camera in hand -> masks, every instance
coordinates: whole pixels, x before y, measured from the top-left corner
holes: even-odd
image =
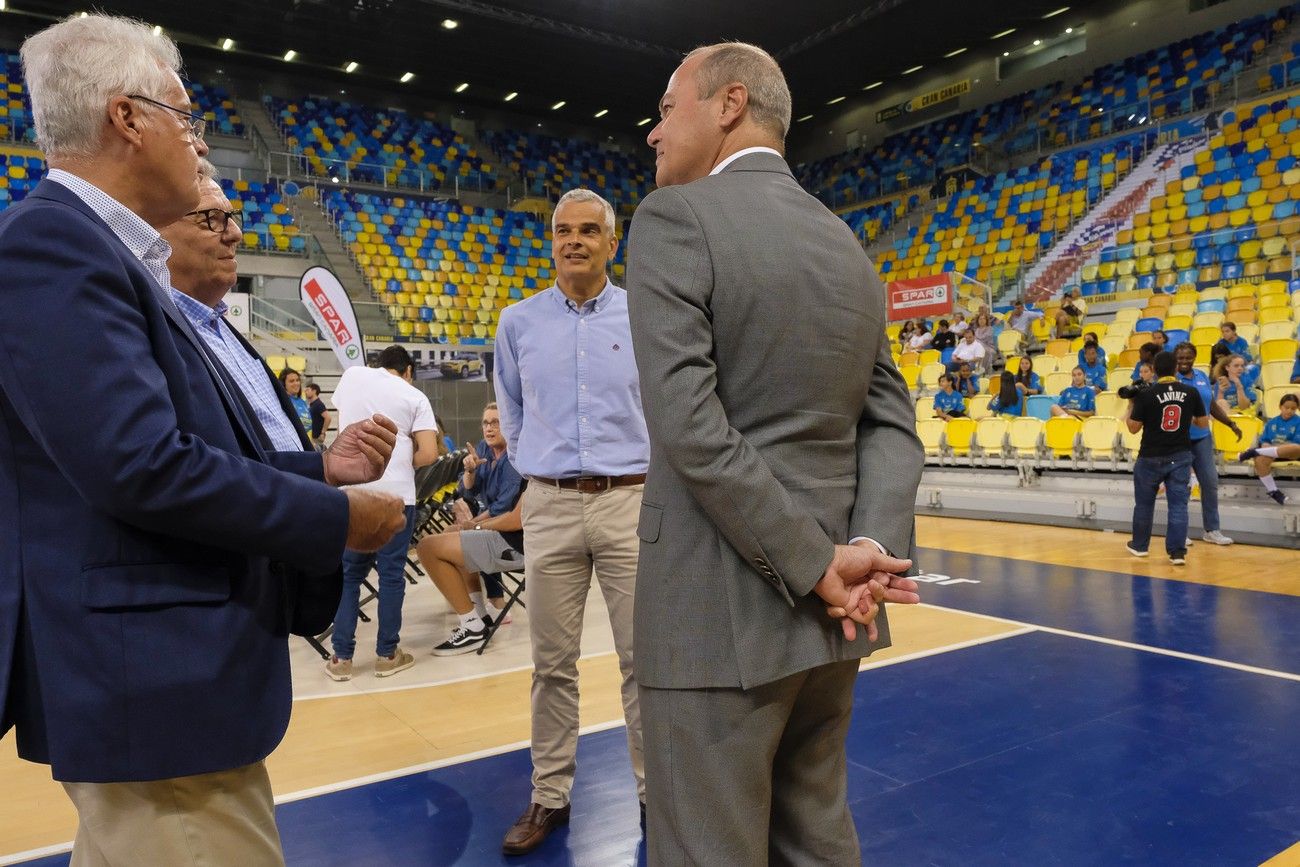
[[[1117,395],[1122,399],[1132,399],[1151,387],[1150,383],[1139,381],[1130,385],[1122,386],[1116,390]]]

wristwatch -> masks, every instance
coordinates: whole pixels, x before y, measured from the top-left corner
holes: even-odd
[[[482,528],[481,524],[477,523],[476,523],[474,527],[475,530],[481,530]]]

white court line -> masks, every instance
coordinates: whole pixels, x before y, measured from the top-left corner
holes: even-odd
[[[1035,624],[969,611],[926,603],[919,603],[923,607],[970,615],[979,618],[1011,625],[1027,627],[1032,630],[1135,650],[1143,651],[1216,666],[1293,681],[1300,682],[1300,674],[1281,671],[1163,648]]]
[[[1023,625],[1022,627],[1003,633],[958,642],[895,657],[873,661],[868,656],[859,667],[859,672],[880,668],[911,661],[947,652],[963,649],[1031,633],[1037,631],[1037,628],[1029,625]]]

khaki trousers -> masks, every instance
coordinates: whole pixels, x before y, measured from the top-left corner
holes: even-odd
[[[269,779],[264,761],[231,770],[155,781],[111,783],[62,783],[78,811],[79,821],[70,867],[137,867],[143,865],[209,867],[273,867],[284,864]]]
[[[579,716],[578,668],[584,611],[593,568],[608,610],[622,678],[621,691],[631,760],[640,798],[644,800],[644,771],[638,692],[633,673],[633,602],[640,541],[636,535],[643,485],[625,486],[594,494],[559,489],[541,482],[531,482],[524,491],[522,508],[528,609],[534,669],[531,694],[532,720],[533,802],[554,810],[568,804],[575,771]]]

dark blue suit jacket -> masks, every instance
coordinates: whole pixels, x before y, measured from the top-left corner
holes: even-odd
[[[339,567],[349,514],[344,494],[325,485],[319,454],[265,452],[256,426],[220,380],[189,325],[140,262],[80,198],[46,180],[26,199],[0,215],[0,526],[0,735],[16,725],[20,756],[51,765],[58,780],[100,782],[156,779],[228,769],[262,759],[278,744],[288,723],[291,695],[286,626],[293,600],[283,575],[290,570],[327,575]]]

